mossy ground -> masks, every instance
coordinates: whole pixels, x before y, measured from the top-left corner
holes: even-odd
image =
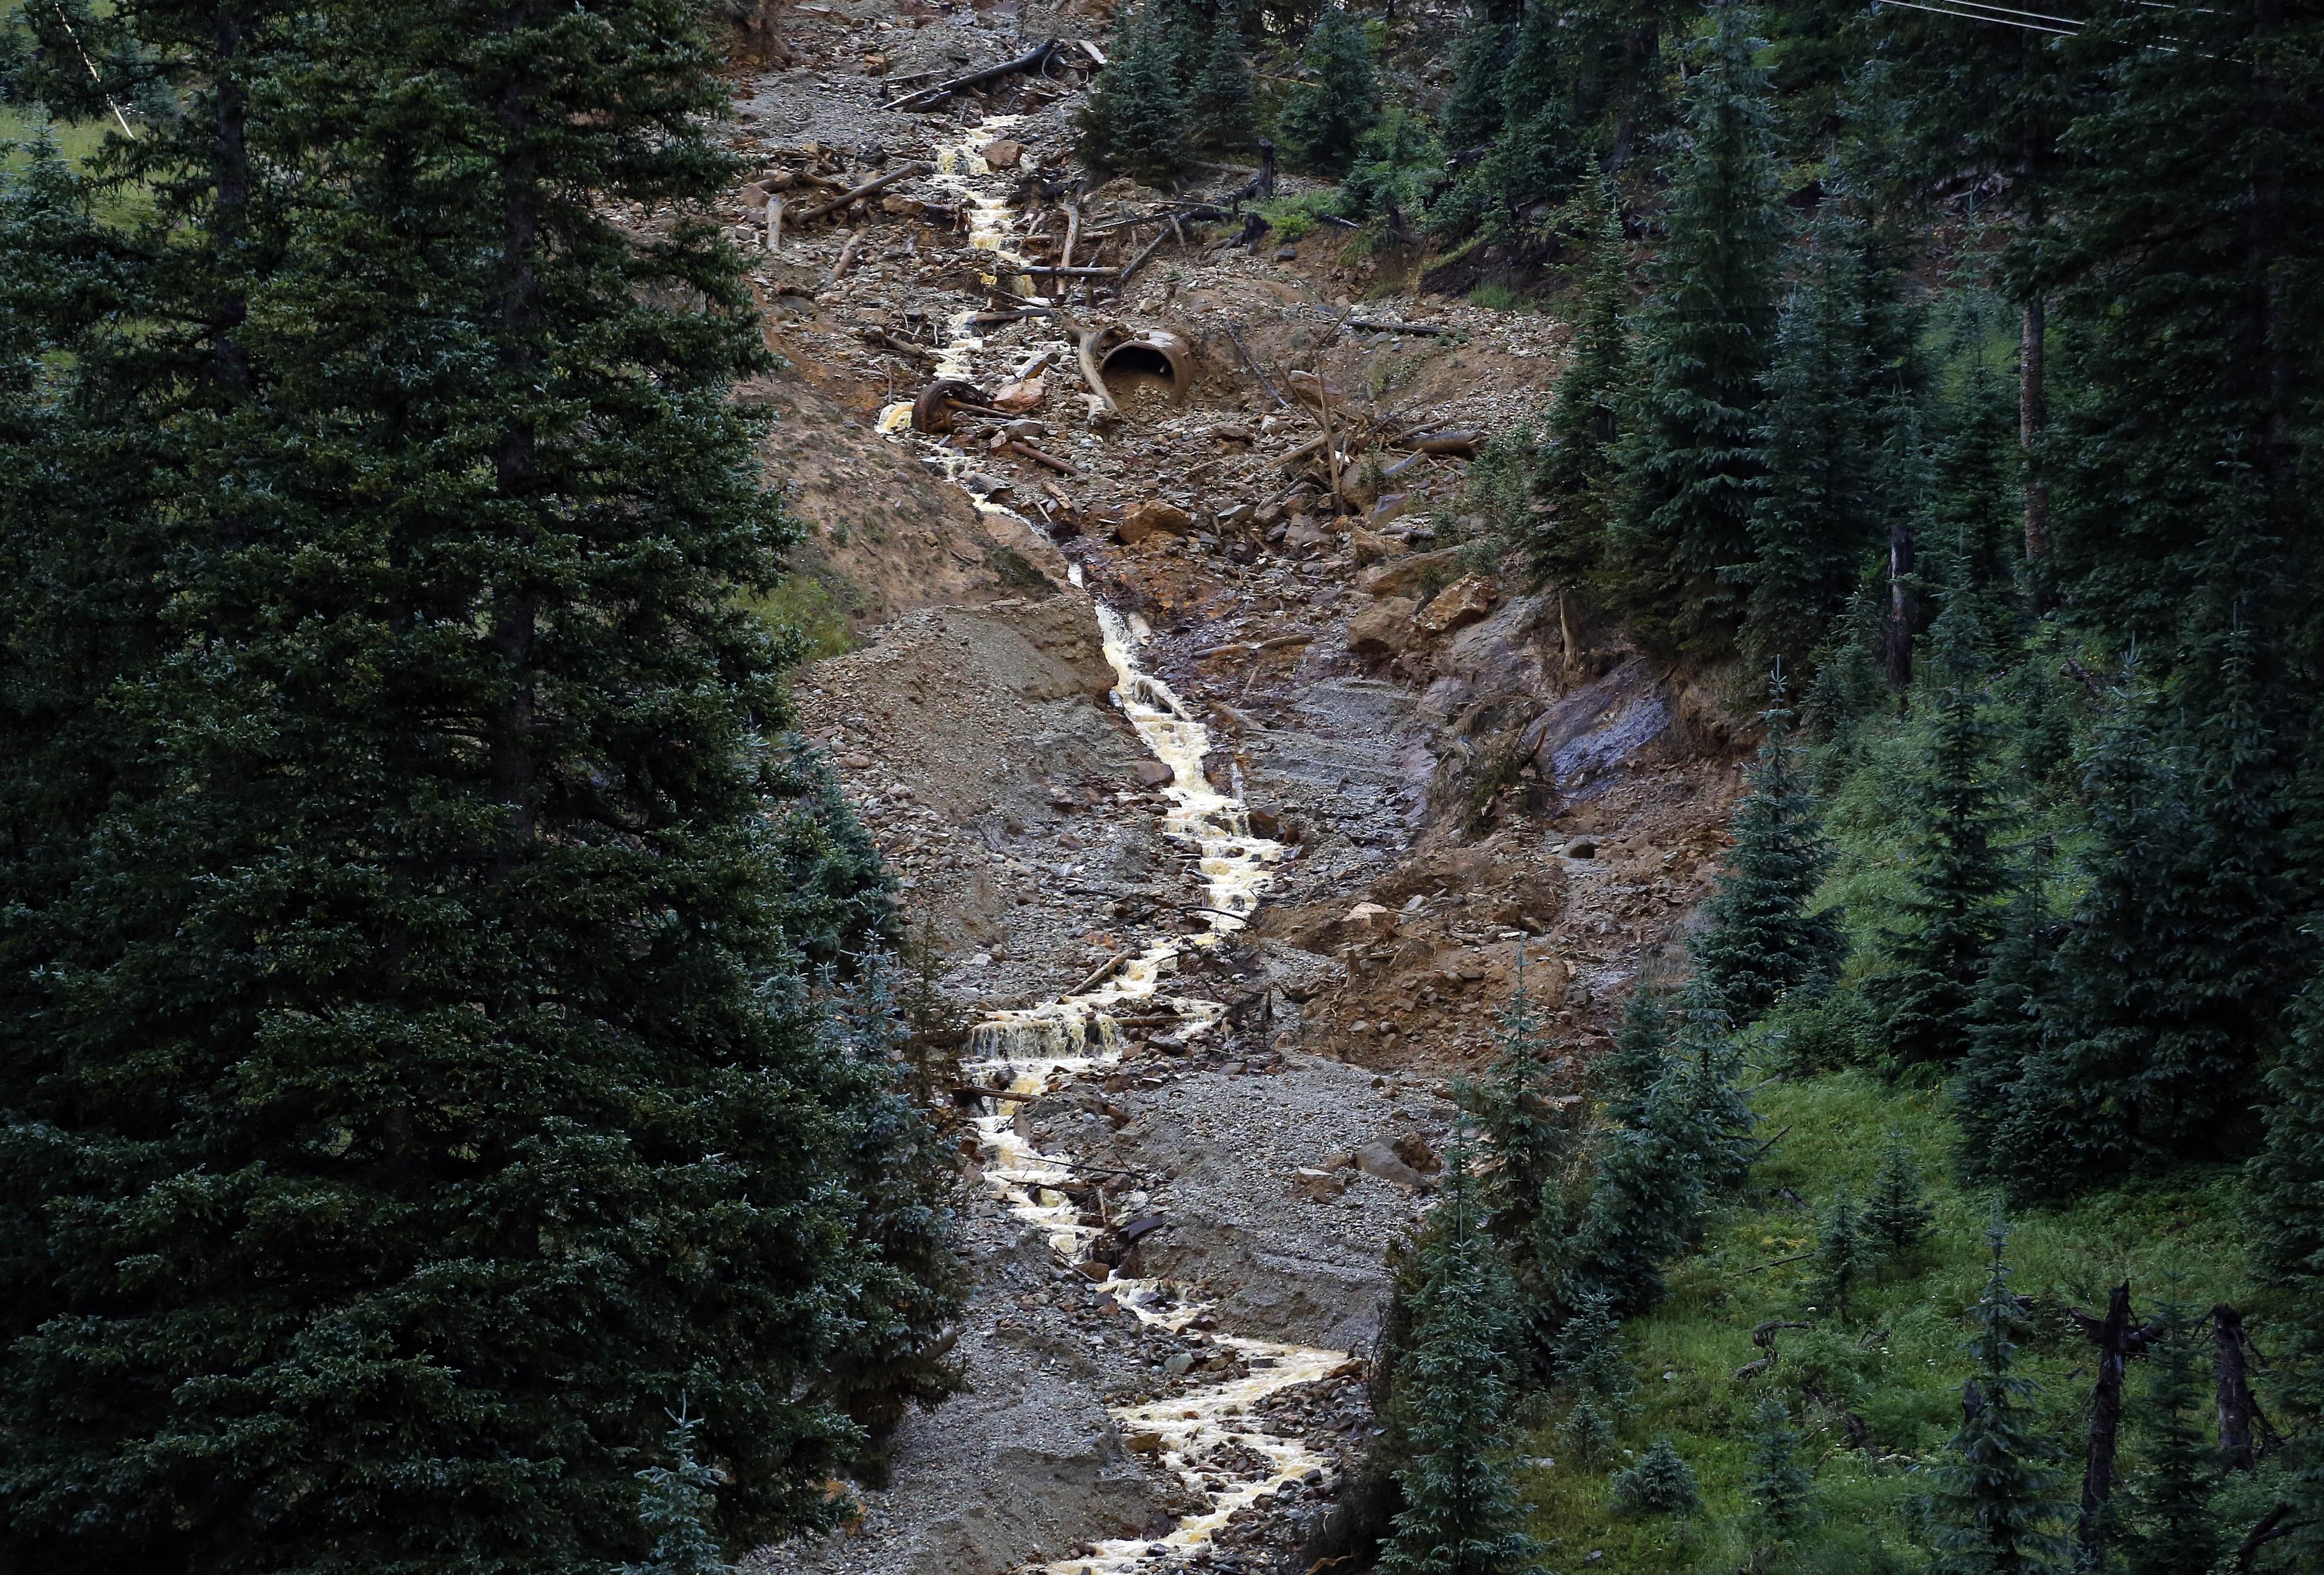
[[[1621,1331],[1639,1387],[1618,1442],[1635,1454],[1666,1434],[1698,1475],[1707,1507],[1691,1520],[1618,1517],[1608,1509],[1608,1475],[1625,1462],[1573,1460],[1547,1423],[1528,1445],[1538,1462],[1522,1474],[1546,1570],[1653,1574],[1758,1569],[1858,1574],[1923,1566],[1915,1504],[1929,1484],[1914,1469],[1940,1456],[1959,1416],[1969,1308],[1985,1283],[1992,1202],[1948,1179],[1952,1129],[1936,1091],[1901,1090],[1864,1071],[1843,1071],[1768,1086],[1754,1100],[1774,1144],[1738,1195],[1713,1214],[1700,1249],[1671,1266],[1669,1299]],[[2102,1308],[2108,1287],[2127,1277],[2142,1312],[2164,1295],[2202,1309],[2221,1299],[2264,1315],[2246,1273],[2236,1173],[2215,1165],[2008,1219],[2013,1287],[2035,1300],[2024,1363],[2063,1451],[2061,1492],[2078,1485],[2089,1349],[2066,1331],[2065,1307]],[[1840,1318],[1815,1303],[1805,1261],[1784,1262],[1812,1248],[1824,1206],[1842,1184],[1864,1197],[1888,1132],[1898,1132],[1917,1160],[1937,1221],[1930,1240],[1911,1262],[1885,1266]],[[1770,1394],[1789,1405],[1816,1478],[1821,1521],[1794,1547],[1773,1552],[1755,1546],[1748,1492],[1752,1410]],[[1730,1375],[1757,1356],[1750,1331],[1774,1318],[1813,1322],[1812,1331],[1783,1331],[1775,1368],[1738,1380]],[[1854,1412],[1868,1429],[1869,1447],[1852,1448],[1832,1407]]]

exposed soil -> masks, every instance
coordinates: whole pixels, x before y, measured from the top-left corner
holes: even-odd
[[[1289,844],[1255,921],[1211,952],[1187,952],[1174,988],[1221,1004],[1217,1030],[1191,1040],[1160,1022],[1126,1027],[1123,1062],[1019,1108],[1019,1134],[1104,1173],[1091,1206],[1133,1194],[1157,1224],[1115,1244],[1118,1275],[1177,1282],[1209,1310],[1175,1332],[1138,1318],[975,1184],[963,1206],[975,1288],[958,1346],[973,1389],[899,1431],[886,1487],[855,1487],[864,1515],[850,1533],[761,1552],[753,1568],[972,1574],[1084,1559],[1105,1539],[1157,1537],[1257,1469],[1227,1441],[1190,1473],[1168,1471],[1116,1414],[1233,1377],[1235,1335],[1349,1352],[1344,1373],[1268,1395],[1251,1429],[1293,1429],[1327,1465],[1249,1506],[1194,1561],[1216,1570],[1268,1569],[1305,1540],[1372,1433],[1364,1380],[1388,1283],[1380,1258],[1423,1210],[1451,1114],[1445,1081],[1484,1057],[1520,973],[1555,1054],[1589,1056],[1608,1040],[1627,983],[1677,935],[1711,877],[1741,775],[1729,705],[1452,542],[1471,445],[1352,452],[1335,479],[1317,437],[1493,432],[1538,410],[1560,364],[1563,323],[1391,293],[1328,232],[1235,250],[1240,221],[1182,227],[1136,276],[1068,311],[1185,341],[1185,387],[1123,377],[1104,411],[1048,316],[961,327],[963,313],[1022,309],[966,231],[960,177],[899,179],[853,216],[789,228],[771,256],[756,196],[773,184],[796,211],[908,161],[959,164],[964,143],[1019,143],[1015,170],[973,173],[966,190],[1023,198],[1006,216],[1024,257],[1056,257],[1074,180],[1065,123],[1083,69],[1007,79],[924,115],[882,107],[884,81],[985,65],[1096,25],[1067,13],[884,5],[793,7],[752,38],[790,65],[740,76],[733,137],[758,180],[724,216],[756,255],[769,342],[787,364],[748,396],[776,411],[766,454],[809,533],[798,559],[847,610],[862,644],[800,675],[798,710],[887,852],[948,999],[972,1018],[1056,997],[1107,960],[1207,929],[1200,873],[1164,824],[1167,781],[1112,702],[1092,597],[1131,619],[1142,662],[1211,730],[1210,778],[1250,809],[1252,832]],[[880,435],[881,414],[927,385],[940,351],[989,399],[1017,384],[1010,417],[953,414],[949,433]],[[1097,234],[1165,200],[1120,182],[1078,192],[1084,261],[1124,262],[1157,227]],[[1183,198],[1226,193],[1250,171],[1221,167]]]

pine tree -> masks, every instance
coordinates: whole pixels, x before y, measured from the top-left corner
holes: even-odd
[[[1933,1210],[1927,1204],[1914,1162],[1899,1132],[1888,1132],[1870,1196],[1866,1201],[1860,1221],[1862,1237],[1883,1259],[1892,1262],[1910,1257],[1928,1238],[1933,1227]]]
[[[697,1422],[680,1410],[673,1418],[666,1446],[674,1464],[644,1468],[634,1474],[641,1484],[639,1520],[652,1540],[651,1551],[644,1563],[623,1566],[623,1575],[727,1575],[733,1567],[726,1562],[712,1527],[719,1473],[695,1458]]]
[[[1760,1402],[1754,1413],[1748,1485],[1753,1519],[1764,1546],[1779,1549],[1797,1540],[1815,1520],[1815,1483],[1812,1469],[1798,1458],[1799,1438],[1783,1400],[1771,1396]]]
[[[2037,844],[2035,868],[2028,871],[2003,919],[2001,940],[1983,976],[1969,1016],[1967,1054],[1948,1102],[1960,1135],[1960,1173],[1970,1184],[1999,1184],[2013,1199],[2036,1196],[2045,1177],[2050,1138],[2029,1120],[2023,1096],[2029,1070],[2044,1066],[2043,1004],[2054,991],[2059,929],[2045,904],[2048,852]]]
[[[2218,1457],[2202,1426],[2210,1349],[2201,1324],[2190,1309],[2166,1302],[2152,1320],[2162,1329],[2144,1348],[2143,1364],[2146,1379],[2136,1414],[2142,1420],[2143,1446],[2138,1468],[2131,1474],[2124,1501],[2113,1506],[2116,1520],[2127,1522],[2118,1540],[2123,1549],[2125,1575],[2176,1575],[2215,1569],[2227,1543],[2213,1504],[2220,1484]]]
[[[1623,606],[1646,628],[1682,649],[1716,653],[1729,649],[1740,612],[1730,577],[1752,558],[1750,525],[1764,478],[1757,432],[1777,317],[1779,270],[1785,227],[1777,196],[1776,159],[1766,70],[1758,64],[1755,14],[1738,0],[1716,0],[1705,57],[1688,84],[1683,143],[1665,222],[1666,244],[1640,330],[1638,354],[1644,393],[1622,444],[1627,487],[1617,533]]]
[[[1736,812],[1733,843],[1718,889],[1703,907],[1703,926],[1691,944],[1698,975],[1713,997],[1739,1025],[1756,1021],[1788,995],[1819,992],[1836,966],[1842,940],[1831,915],[1809,912],[1806,905],[1829,867],[1831,853],[1821,830],[1821,809],[1801,770],[1800,753],[1789,736],[1790,716],[1778,682],[1765,718],[1766,733],[1748,797]]]
[[[1215,23],[1202,68],[1188,94],[1187,122],[1193,141],[1198,147],[1213,152],[1229,152],[1249,147],[1256,134],[1252,111],[1253,88],[1246,42],[1231,13],[1222,13]]]
[[[2247,1220],[2255,1266],[2265,1283],[2283,1292],[2281,1338],[2292,1347],[2279,1361],[2287,1401],[2307,1417],[2324,1415],[2324,986],[2312,981],[2293,1006],[2294,1031],[2267,1080],[2266,1144],[2245,1168],[2252,1200]],[[2324,1559],[2324,1460],[2310,1454],[2290,1480],[2298,1524],[2292,1540],[2292,1568],[2315,1567]]]
[[[1619,411],[1628,398],[1630,348],[1628,325],[1632,293],[1627,245],[1610,180],[1596,186],[1597,222],[1592,268],[1576,318],[1570,361],[1557,386],[1534,481],[1535,495],[1547,509],[1537,517],[1526,545],[1529,568],[1538,580],[1596,596],[1619,474],[1617,463]]]
[[[1496,1235],[1511,1243],[1523,1243],[1531,1238],[1542,1197],[1557,1184],[1581,1148],[1582,1101],[1571,1091],[1560,1091],[1559,1068],[1545,1061],[1540,1036],[1541,1021],[1526,991],[1521,952],[1516,986],[1503,1016],[1497,1055],[1481,1086],[1464,1090],[1464,1099],[1499,1162],[1484,1186]]]
[[[1414,1312],[1411,1343],[1397,1370],[1397,1400],[1411,1460],[1396,1474],[1405,1499],[1379,1565],[1385,1575],[1491,1575],[1525,1567],[1534,1546],[1524,1532],[1508,1450],[1513,1386],[1509,1375],[1509,1294],[1497,1256],[1481,1227],[1480,1204],[1464,1139],[1455,1139],[1424,1249],[1424,1285]]]
[[[1558,1433],[1577,1454],[1589,1459],[1603,1458],[1612,1448],[1616,1426],[1630,1409],[1636,1385],[1626,1359],[1609,1295],[1593,1286],[1580,1292],[1554,1344],[1553,1377],[1570,1401],[1567,1414],[1559,1423]]]
[[[15,1034],[0,1076],[0,1260],[19,1266],[0,1324],[10,1415],[0,1451],[12,1568],[567,1570],[642,1554],[634,1469],[656,1450],[668,1396],[688,1395],[703,1452],[722,1463],[715,1534],[739,1543],[828,1520],[820,1485],[860,1441],[810,1383],[851,1338],[851,1287],[882,1283],[881,1243],[918,1239],[850,1195],[844,1179],[901,1161],[868,1122],[891,1109],[822,1055],[801,967],[862,948],[889,923],[876,861],[828,782],[801,776],[783,742],[782,652],[744,603],[777,583],[792,527],[763,489],[732,384],[766,362],[734,257],[699,225],[640,244],[613,223],[616,207],[711,203],[733,172],[705,129],[727,102],[695,8],[676,0],[614,0],[548,12],[442,3],[389,8],[326,5],[300,14],[296,48],[215,27],[225,7],[124,5],[106,25],[186,73],[180,115],[107,157],[166,209],[152,227],[106,236],[133,299],[78,343],[70,396],[154,457],[106,555],[153,567],[98,695],[139,753],[59,848],[71,879],[6,919]],[[84,620],[88,605],[45,585],[23,592],[42,620]],[[26,525],[52,559],[81,526],[62,511]]]
[[[1658,1437],[1645,1456],[1610,1478],[1610,1504],[1621,1514],[1690,1515],[1703,1507],[1700,1488],[1691,1467],[1676,1452],[1667,1437]]]
[[[1868,359],[1861,226],[1848,210],[1844,182],[1829,170],[1822,201],[1796,249],[1794,282],[1778,317],[1757,440],[1766,474],[1752,511],[1747,648],[1757,666],[1803,663],[1846,599],[1858,562],[1874,536],[1868,442],[1874,425],[1866,401]]]
[[[1148,184],[1160,184],[1173,177],[1187,164],[1188,108],[1177,75],[1176,40],[1166,0],[1146,0],[1117,32],[1114,56],[1074,115],[1078,150],[1084,160],[1103,170],[1124,171]]]
[[[1293,168],[1332,177],[1343,173],[1356,159],[1360,139],[1379,116],[1381,97],[1373,46],[1361,23],[1345,11],[1329,7],[1317,21],[1302,57],[1302,80],[1277,117],[1277,134]]]
[[[1867,984],[1867,992],[1883,1011],[1892,1055],[1902,1064],[1955,1062],[1964,1054],[1981,977],[1997,941],[2011,880],[1995,837],[2001,813],[1981,626],[1969,592],[1956,585],[1930,631],[1922,705],[1927,714],[1925,746],[1905,802],[1907,854],[1913,884],[1896,907],[1901,923],[1885,940],[1886,961]]]
[[[1811,1262],[1810,1289],[1819,1310],[1829,1309],[1842,1323],[1849,1322],[1850,1296],[1873,1264],[1875,1255],[1862,1236],[1855,1202],[1849,1189],[1843,1184],[1838,1191],[1820,1224]]]
[[[2068,1568],[2070,1543],[2058,1529],[2067,1507],[2058,1497],[2057,1443],[2043,1431],[2034,1403],[2033,1384],[2015,1371],[2019,1341],[2029,1324],[2009,1287],[2009,1272],[2003,1255],[2007,1231],[1997,1222],[1988,1233],[1992,1260],[1984,1294],[1971,1312],[1978,1331],[1966,1347],[1978,1370],[1964,1389],[1962,1423],[1946,1448],[1951,1459],[1936,1469],[1932,1502],[1938,1557],[1932,1567],[1938,1575],[2031,1575]]]

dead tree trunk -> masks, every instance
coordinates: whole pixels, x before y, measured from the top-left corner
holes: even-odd
[[[2123,1381],[2127,1360],[2143,1353],[2147,1344],[2163,1333],[2160,1326],[2153,1323],[2134,1327],[2129,1285],[2126,1282],[2112,1289],[2104,1318],[2095,1318],[2076,1309],[2068,1313],[2078,1331],[2098,1349],[2098,1369],[2093,1389],[2087,1452],[2077,1533],[2087,1569],[2104,1567],[2105,1509],[2111,1497],[2122,1406]]]
[[[2260,1451],[2258,1438],[2267,1424],[2248,1384],[2247,1357],[2250,1342],[2238,1310],[2222,1302],[2212,1308],[2215,1376],[2220,1462],[2224,1469],[2249,1473],[2255,1469]]]

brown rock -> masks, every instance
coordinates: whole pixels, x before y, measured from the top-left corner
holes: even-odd
[[[1446,633],[1486,618],[1501,595],[1498,584],[1481,576],[1469,574],[1439,593],[1416,618],[1417,628],[1431,633]]]
[[[1161,787],[1173,780],[1174,775],[1172,769],[1157,760],[1148,759],[1136,761],[1134,769],[1140,781],[1148,787]]]
[[[1002,138],[987,144],[982,151],[981,155],[990,169],[997,170],[1016,169],[1025,151],[1023,143]]]
[[[1459,548],[1448,548],[1440,551],[1401,557],[1363,573],[1357,580],[1357,588],[1367,594],[1381,597],[1411,595],[1430,574],[1456,566],[1460,556]]]
[[[1038,408],[1046,396],[1046,382],[1043,374],[1037,373],[1025,380],[1002,383],[991,395],[991,403],[994,408],[1012,413],[1019,413]]]
[[[1387,596],[1351,618],[1346,635],[1347,649],[1360,657],[1388,658],[1401,652],[1409,644],[1416,603],[1406,596]]]
[[[1426,1174],[1433,1174],[1442,1168],[1441,1162],[1423,1138],[1417,1133],[1406,1132],[1394,1138],[1391,1145],[1394,1152],[1416,1171]]]
[[[1157,533],[1190,535],[1194,528],[1194,518],[1185,511],[1161,500],[1148,500],[1130,506],[1114,533],[1124,545],[1134,545]]]
[[[1349,543],[1355,560],[1359,565],[1371,565],[1400,550],[1398,544],[1370,530],[1359,526],[1350,531]]]
[[[1286,530],[1282,545],[1287,549],[1300,551],[1314,548],[1328,548],[1336,540],[1329,532],[1322,530],[1311,517],[1303,514],[1295,517]]]
[[[1123,1441],[1126,1448],[1132,1452],[1153,1455],[1161,1453],[1164,1441],[1163,1435],[1157,1432],[1148,1431],[1127,1434]]]
[[[1323,1169],[1302,1167],[1294,1172],[1292,1190],[1319,1202],[1331,1201],[1343,1194],[1353,1178],[1347,1169]]]
[[[1380,530],[1406,513],[1411,501],[1410,493],[1399,493],[1384,495],[1372,509],[1368,519],[1369,524],[1373,530]]]
[[[769,202],[769,193],[766,187],[757,182],[744,184],[741,189],[741,197],[745,207],[755,210],[763,210]]]

